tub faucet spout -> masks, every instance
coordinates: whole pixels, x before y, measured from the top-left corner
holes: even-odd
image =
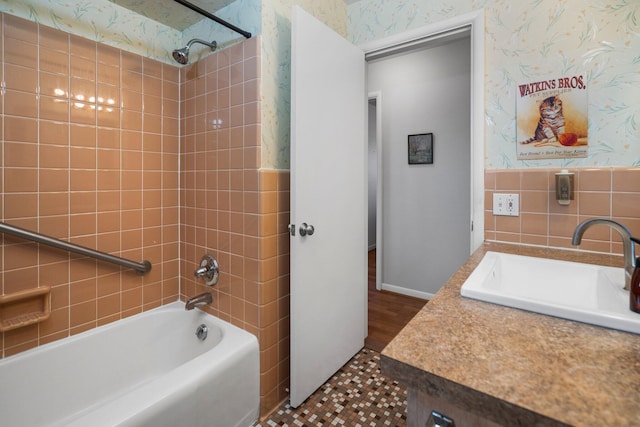
[[[200,294],[190,298],[186,301],[185,310],[192,310],[196,307],[204,306],[213,302],[213,296],[209,291],[204,293]]]
[[[618,232],[622,238],[623,244],[624,260],[625,282],[624,290],[629,290],[631,279],[636,262],[635,253],[635,248],[630,231],[624,225],[612,220],[604,218],[593,218],[584,221],[577,226],[573,235],[572,244],[576,246],[580,244],[584,232],[593,225],[598,224],[603,224],[612,228]]]

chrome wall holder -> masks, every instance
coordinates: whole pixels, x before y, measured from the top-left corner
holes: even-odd
[[[560,205],[564,205],[565,206],[569,205],[571,200],[574,200],[574,180],[575,174],[564,169],[559,172],[555,174],[556,195],[556,199]]]
[[[200,263],[200,267],[194,271],[194,276],[200,278],[204,278],[206,286],[213,286],[218,283],[219,275],[219,265],[217,261],[213,256],[209,254],[205,254],[202,258]]]

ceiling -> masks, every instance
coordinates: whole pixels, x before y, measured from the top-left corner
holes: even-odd
[[[172,0],[108,0],[144,16],[180,31],[182,31],[205,18],[201,15],[178,3]],[[214,14],[219,10],[234,2],[236,0],[188,0],[194,5]]]
[[[180,31],[182,31],[205,18],[201,15],[178,3],[172,0],[108,0],[114,3],[126,8],[146,17]],[[236,0],[187,0],[192,4],[201,8],[212,14],[234,2]],[[343,0],[348,5],[360,0]]]

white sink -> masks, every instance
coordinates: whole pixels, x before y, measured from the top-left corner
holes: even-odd
[[[462,286],[461,291],[462,296],[506,306],[625,331],[640,334],[640,315],[629,310],[629,292],[624,290],[624,269],[618,268],[492,252],[487,252],[479,264]]]

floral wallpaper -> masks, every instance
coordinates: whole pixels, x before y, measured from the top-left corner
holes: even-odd
[[[262,4],[261,0],[237,0],[227,6],[219,10],[214,12],[216,16],[255,36],[262,33],[261,26]],[[235,43],[244,41],[245,37],[209,19],[204,19],[184,30],[182,34],[182,46],[195,37],[209,41],[215,40],[218,44],[218,50],[223,49]],[[195,55],[203,50],[207,52],[207,48],[197,44],[193,44],[191,52]]]
[[[640,166],[640,2],[636,0],[518,0],[444,0],[428,1],[400,0],[361,0],[349,6],[349,37],[354,44],[360,44],[483,8],[485,12],[485,163],[486,169],[564,167]],[[562,75],[585,74],[588,86],[589,149],[587,158],[566,159],[516,160],[516,84]]]
[[[176,1],[148,0],[108,0],[132,10],[148,18],[161,22],[180,31],[182,31],[200,21],[203,17]],[[236,0],[195,0],[194,4],[208,11],[217,11],[227,6]]]
[[[210,19],[205,18],[183,31],[178,30],[153,20],[106,0],[88,0],[72,1],[50,0],[5,0],[0,3],[0,12],[5,12],[96,41],[163,62],[178,65],[173,61],[171,53],[174,49],[185,46],[190,39],[197,38],[208,40],[216,40],[220,50],[245,38]],[[237,0],[222,9],[215,11],[215,15],[255,35],[261,33],[261,0]],[[194,44],[190,56],[197,59],[199,55],[208,52],[202,45]]]
[[[4,12],[73,34],[151,58],[167,62],[171,61],[171,51],[182,44],[182,34],[178,31],[142,16],[106,0],[2,0],[0,4],[0,12]]]

